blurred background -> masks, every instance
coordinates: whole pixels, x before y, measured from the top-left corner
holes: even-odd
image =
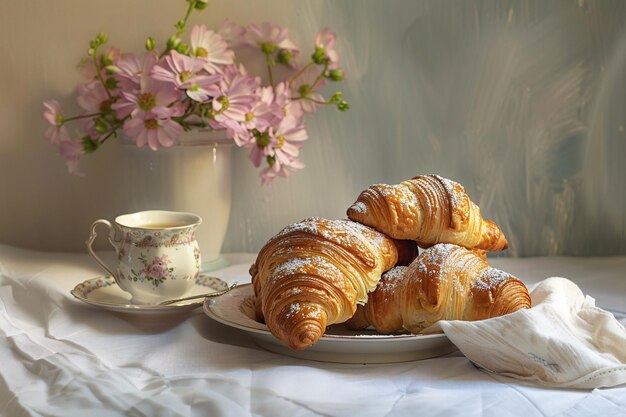
[[[210,0],[208,9],[191,17],[190,24],[203,23],[216,29],[225,17],[243,25],[268,21],[286,26],[305,55],[311,52],[314,33],[327,25],[336,32],[346,80],[341,87],[352,108],[347,114],[328,107],[306,121],[310,138],[301,153],[307,167],[286,180],[278,179],[264,188],[243,150],[233,149],[232,176],[232,208],[223,252],[254,252],[285,225],[313,215],[340,219],[361,190],[373,183],[396,183],[419,174],[436,173],[462,183],[485,217],[499,222],[510,240],[509,256],[626,254],[626,1],[534,1],[298,0]],[[42,100],[54,97],[72,111],[76,84],[82,80],[76,65],[85,54],[89,40],[101,30],[109,34],[109,43],[127,51],[141,52],[148,34],[163,42],[185,10],[184,0],[111,0],[107,1],[33,0],[26,2],[0,1],[0,243],[47,251],[83,251],[89,225],[95,218],[111,218],[123,211],[123,200],[115,194],[125,179],[119,167],[120,147],[106,146],[81,161],[86,178],[71,177],[55,149],[43,139]]]

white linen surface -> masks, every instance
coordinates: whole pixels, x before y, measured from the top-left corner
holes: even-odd
[[[294,359],[267,352],[255,346],[246,334],[213,321],[197,310],[183,320],[161,323],[133,320],[81,303],[68,293],[77,283],[101,273],[86,255],[40,253],[0,245],[0,415],[5,416],[204,416],[361,416],[405,415],[436,416],[619,416],[626,415],[626,387],[593,390],[549,389],[480,371],[467,359],[458,354],[424,361],[382,365],[355,365],[324,363]],[[601,291],[616,309],[621,307],[615,292],[625,293],[626,258],[609,258],[612,268],[598,284],[599,294],[594,294],[589,280],[585,291],[602,303]],[[494,266],[534,281],[543,277],[535,265],[551,266],[580,264],[579,276],[589,276],[584,261],[554,258],[510,262],[497,259]],[[231,283],[249,280],[247,270],[253,255],[229,256],[232,265],[214,274]]]

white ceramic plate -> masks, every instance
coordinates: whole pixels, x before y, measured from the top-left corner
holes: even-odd
[[[237,287],[222,296],[204,300],[204,312],[213,319],[226,325],[245,331],[252,337],[256,344],[270,351],[293,357],[328,362],[351,363],[383,363],[402,362],[430,358],[447,354],[457,349],[444,334],[424,335],[403,334],[399,335],[379,335],[372,331],[353,331],[342,325],[330,326],[325,334],[316,344],[305,350],[299,351],[290,349],[271,334],[266,326],[254,320],[253,289],[251,283]]]
[[[79,284],[71,291],[72,295],[83,302],[115,312],[138,315],[161,316],[178,314],[192,310],[202,305],[203,299],[188,300],[164,306],[154,305],[139,305],[131,303],[131,295],[120,288],[111,276],[100,276],[85,281]],[[197,279],[194,286],[183,297],[215,292],[227,289],[229,285],[220,279],[201,274]]]

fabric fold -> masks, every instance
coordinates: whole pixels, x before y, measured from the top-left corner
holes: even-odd
[[[590,389],[626,384],[626,330],[613,314],[597,307],[593,298],[584,295],[577,285],[565,278],[553,277],[540,282],[531,292],[532,308],[500,317],[475,322],[457,321],[441,321],[427,329],[428,334],[442,330],[467,358],[484,370],[516,378],[535,382],[545,386]]]

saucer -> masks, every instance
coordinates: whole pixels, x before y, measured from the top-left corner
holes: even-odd
[[[189,311],[202,306],[203,298],[192,300],[182,301],[168,305],[144,305],[132,304],[130,294],[122,290],[111,276],[100,276],[81,282],[70,292],[74,297],[88,304],[116,312],[138,315],[152,315],[175,314]],[[181,298],[201,294],[215,292],[227,289],[229,285],[221,279],[202,274],[196,280],[193,287],[184,294]]]

